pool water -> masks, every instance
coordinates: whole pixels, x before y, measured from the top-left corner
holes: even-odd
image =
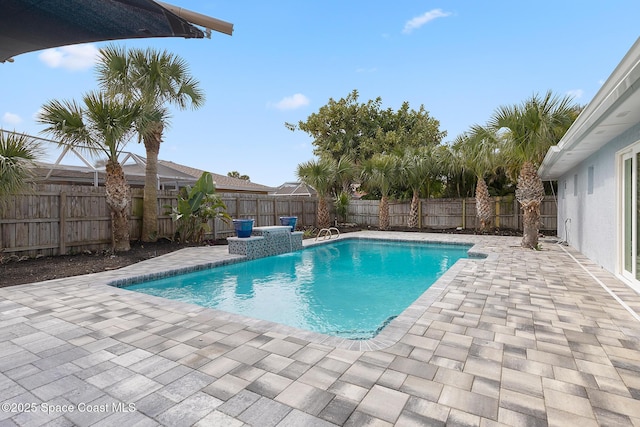
[[[366,339],[374,337],[385,325],[408,307],[460,258],[466,258],[470,245],[437,244],[360,239],[345,239],[336,242],[314,246],[298,251],[127,286],[127,289],[190,303],[331,335],[354,339]]]

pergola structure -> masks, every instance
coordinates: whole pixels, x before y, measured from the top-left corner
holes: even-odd
[[[91,42],[138,38],[165,37],[202,38],[210,36],[211,30],[231,35],[233,31],[233,24],[165,3],[151,0],[0,0],[0,62],[12,62],[14,56],[29,52],[56,47]],[[205,32],[192,24],[204,27]]]

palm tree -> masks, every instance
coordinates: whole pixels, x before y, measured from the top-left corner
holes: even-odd
[[[326,228],[330,226],[330,215],[329,206],[326,199],[330,194],[335,182],[335,162],[328,158],[321,158],[318,160],[311,160],[298,165],[296,173],[298,178],[304,183],[309,185],[315,189],[318,195],[317,218],[317,223],[319,228]]]
[[[106,168],[106,200],[111,210],[112,230],[112,247],[114,251],[126,251],[130,250],[128,214],[131,197],[130,190],[118,157],[135,131],[135,124],[143,110],[139,105],[110,98],[101,93],[88,93],[83,97],[84,107],[73,101],[51,101],[44,105],[37,121],[48,126],[44,131],[58,138],[61,145],[69,145],[93,153],[103,153],[107,155]]]
[[[336,194],[345,193],[349,195],[352,193],[352,185],[358,175],[358,166],[355,161],[354,157],[348,154],[344,154],[335,162],[335,174],[336,186],[335,190]]]
[[[419,224],[419,214],[420,192],[425,188],[438,172],[439,168],[434,146],[427,146],[416,149],[407,151],[400,160],[401,164],[399,178],[403,185],[409,187],[412,191],[412,197],[408,222],[408,228],[416,228]]]
[[[377,154],[365,161],[362,166],[362,174],[365,187],[372,190],[378,190],[381,195],[379,210],[379,228],[386,231],[390,226],[388,198],[392,188],[398,180],[400,162],[398,156],[391,154]]]
[[[493,209],[487,184],[484,176],[489,173],[493,173],[499,164],[498,158],[499,150],[499,138],[491,129],[478,125],[473,125],[470,130],[457,138],[454,143],[454,148],[464,170],[471,172],[476,176],[476,187],[475,191],[476,205],[476,214],[480,222],[480,230],[485,230],[490,223],[493,217]]]
[[[101,57],[97,67],[98,79],[101,87],[110,94],[136,100],[149,112],[153,112],[155,119],[137,123],[139,133],[146,149],[146,162],[143,204],[143,220],[142,241],[157,241],[157,221],[157,180],[158,158],[163,132],[168,123],[169,116],[164,107],[167,103],[184,110],[188,107],[197,108],[203,105],[205,98],[197,80],[191,76],[186,62],[178,56],[164,51],[133,49],[128,51],[123,47],[109,46],[100,50]]]
[[[508,106],[502,106],[495,112],[489,123],[489,127],[495,132],[503,134],[508,143],[507,150],[511,172],[519,170],[517,181],[516,197],[523,209],[523,239],[521,245],[528,248],[537,248],[540,219],[540,205],[545,195],[543,183],[537,172],[537,168],[542,161],[547,150],[558,142],[571,125],[579,113],[580,107],[572,103],[572,98],[568,96],[560,97],[554,95],[549,91],[543,96],[535,94],[520,105]]]
[[[4,208],[7,200],[7,196],[12,195],[24,190],[27,187],[28,181],[32,176],[32,167],[36,158],[41,154],[41,146],[34,140],[24,135],[4,131],[0,129],[0,211]]]

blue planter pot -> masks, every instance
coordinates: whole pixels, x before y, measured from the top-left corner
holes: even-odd
[[[247,238],[251,236],[253,227],[254,221],[253,219],[233,219],[234,229],[238,238]]]
[[[297,217],[293,216],[294,217],[280,217],[280,222],[282,226],[290,226],[291,228],[291,232],[295,231],[295,229],[297,221]]]

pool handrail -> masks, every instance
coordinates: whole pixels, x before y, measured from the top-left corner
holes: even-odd
[[[337,238],[341,237],[340,236],[340,231],[335,227],[331,227],[327,228],[322,228],[318,233],[315,239],[316,242],[320,237],[323,237],[323,240],[331,239],[334,236],[333,231],[337,232],[336,237]]]

